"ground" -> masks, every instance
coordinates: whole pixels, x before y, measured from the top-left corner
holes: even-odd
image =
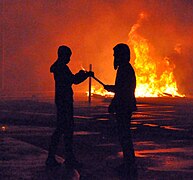
[[[114,116],[107,113],[107,109],[110,99],[92,99],[90,106],[87,101],[75,99],[75,121],[74,146],[77,158],[85,164],[81,171],[67,171],[63,165],[61,169],[48,170],[44,165],[47,154],[47,150],[51,135],[54,129],[55,119],[55,107],[52,101],[48,101],[35,99],[31,100],[9,100],[5,99],[0,101],[0,123],[1,127],[0,138],[0,179],[86,179],[90,180],[95,179],[123,179],[118,175],[114,169],[122,162],[122,154],[116,133],[116,126]],[[193,114],[193,99],[189,98],[138,98],[138,111],[132,115],[132,135],[137,158],[138,174],[138,179],[192,179],[193,171]],[[63,145],[61,141],[57,155],[58,161],[64,161],[63,156]]]

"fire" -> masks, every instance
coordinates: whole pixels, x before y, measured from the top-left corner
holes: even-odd
[[[171,64],[170,63],[168,58],[166,57],[163,59],[160,58],[155,56],[154,57],[151,55],[153,50],[151,49],[153,49],[151,45],[148,40],[139,35],[136,31],[140,27],[140,23],[146,16],[142,15],[144,16],[140,15],[140,20],[139,18],[138,23],[134,24],[129,34],[129,42],[133,48],[136,57],[134,63],[134,67],[136,72],[136,76],[137,84],[136,91],[135,93],[136,97],[156,97],[168,95],[175,96],[185,96],[179,94],[178,91],[177,85],[173,72],[175,65]],[[164,71],[163,69],[160,73],[160,67],[164,67]]]
[[[81,69],[84,71],[86,71],[84,67],[81,65]]]
[[[136,97],[152,97],[169,96],[176,97],[174,96],[183,97],[186,95],[182,95],[178,93],[178,90],[176,81],[173,72],[175,65],[170,63],[169,59],[168,57],[162,58],[156,56],[153,51],[154,50],[152,46],[148,40],[138,34],[137,31],[140,26],[140,25],[143,20],[144,19],[148,17],[145,13],[141,13],[138,22],[132,26],[131,30],[129,33],[129,39],[128,41],[130,48],[133,48],[135,54],[134,67],[136,74],[137,85],[135,93]],[[92,94],[95,94],[107,97],[112,97],[113,93],[108,92],[102,88],[96,90],[96,88],[92,86]]]
[[[97,96],[97,95],[105,97],[106,98],[115,96],[114,95],[114,93],[113,92],[109,92],[107,91],[102,87],[98,89],[97,90],[95,86],[92,86],[91,89],[91,93],[92,97],[93,95]],[[89,92],[87,91],[86,93],[88,97],[89,93]]]

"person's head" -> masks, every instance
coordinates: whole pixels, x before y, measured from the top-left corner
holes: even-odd
[[[130,59],[130,49],[128,45],[123,43],[119,43],[121,44],[118,44],[113,48],[114,52],[114,67],[115,71],[118,67],[118,66],[123,65],[127,63],[129,63]]]
[[[64,45],[60,46],[59,45],[58,52],[58,59],[62,61],[66,64],[68,64],[70,60],[70,58],[72,54],[72,52],[70,48]]]

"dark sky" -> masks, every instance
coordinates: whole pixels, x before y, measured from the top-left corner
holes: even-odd
[[[56,60],[57,56],[56,52],[59,45],[65,44],[71,47],[73,53],[71,61],[69,65],[73,72],[78,72],[82,65],[86,70],[92,63],[95,75],[105,83],[110,84],[114,82],[115,74],[112,63],[113,59],[113,53],[112,49],[117,43],[121,42],[128,43],[129,38],[128,35],[133,25],[136,24],[140,13],[144,12],[148,18],[142,22],[138,32],[145,39],[154,47],[154,51],[161,60],[165,57],[169,57],[170,61],[175,64],[174,74],[176,78],[179,89],[182,93],[190,94],[192,92],[193,62],[193,0],[164,0],[160,1],[156,0],[124,0],[120,1],[114,0],[73,0],[69,1],[61,0],[40,0],[36,1],[32,0],[0,0],[2,12],[1,22],[3,29],[5,72],[5,88],[9,91],[13,92],[22,91],[48,91],[54,89],[53,78],[49,71],[50,65]],[[86,81],[83,85],[75,87],[75,90],[83,90],[87,88]],[[175,50],[176,46],[180,47],[180,53]],[[132,61],[135,59],[134,54],[132,54]]]

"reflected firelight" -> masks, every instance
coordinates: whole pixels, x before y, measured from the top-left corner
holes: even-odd
[[[6,132],[8,128],[8,127],[3,125],[2,127],[1,125],[1,130],[2,132]]]

